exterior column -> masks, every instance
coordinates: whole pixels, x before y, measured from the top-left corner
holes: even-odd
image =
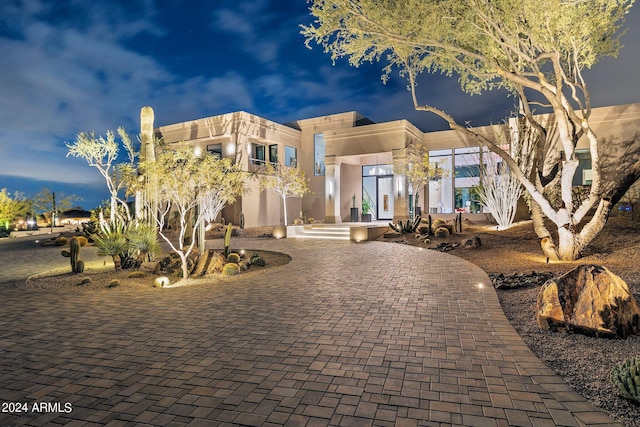
[[[325,223],[341,223],[340,206],[340,165],[335,156],[325,156]]]
[[[396,222],[400,220],[409,220],[408,202],[409,186],[407,178],[404,174],[396,174],[394,171],[393,185],[394,183],[394,214],[393,221]],[[396,149],[392,150],[394,170],[405,170],[406,166],[406,148],[401,149]]]

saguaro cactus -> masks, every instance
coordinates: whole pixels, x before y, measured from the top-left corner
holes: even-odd
[[[224,252],[225,258],[229,256],[230,250],[230,243],[232,232],[232,223],[227,224],[227,229],[225,235],[224,246]]]
[[[68,251],[64,250],[60,253],[65,257],[69,257],[72,270],[72,272],[77,273],[82,273],[84,270],[84,263],[82,260],[78,259],[81,245],[79,240],[77,237],[73,237],[70,242],[70,250]]]

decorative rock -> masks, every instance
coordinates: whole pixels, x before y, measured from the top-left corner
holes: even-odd
[[[540,286],[550,279],[554,277],[554,274],[550,272],[539,272],[533,271],[529,274],[524,273],[518,274],[505,275],[501,273],[497,275],[489,275],[495,288],[499,290],[506,290],[526,287],[535,286]]]
[[[166,286],[170,284],[170,280],[168,277],[164,276],[160,276],[155,279],[154,280],[153,286],[157,288],[161,288]]]
[[[621,278],[602,266],[594,265],[581,265],[560,277],[546,282],[542,287],[538,295],[536,310],[536,320],[540,328],[546,330],[553,330],[559,327],[566,327],[571,330],[586,335],[623,338],[640,333],[640,309],[627,285]]]
[[[478,236],[471,237],[473,238],[462,240],[461,244],[464,249],[477,249],[482,245],[481,240]]]
[[[155,274],[159,273],[160,269],[161,269],[161,265],[159,261],[156,261],[152,262],[143,262],[140,266],[140,271],[146,272],[148,273]]]
[[[431,249],[443,252],[447,252],[457,248],[461,245],[457,243],[442,242],[435,246],[430,248]]]

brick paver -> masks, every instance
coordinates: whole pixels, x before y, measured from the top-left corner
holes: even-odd
[[[506,320],[487,275],[474,265],[449,255],[403,245],[375,242],[361,244],[322,241],[233,239],[234,248],[269,249],[291,254],[291,264],[210,284],[164,290],[55,293],[12,286],[13,281],[27,275],[18,268],[0,274],[0,394],[0,401],[27,403],[28,411],[21,414],[0,413],[0,425],[301,426],[425,426],[458,425],[479,426],[616,425],[606,415],[577,395],[534,356]],[[25,261],[24,254],[0,253],[4,262]],[[31,409],[34,403],[60,404],[39,412]]]

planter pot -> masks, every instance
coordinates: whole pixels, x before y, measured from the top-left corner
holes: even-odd
[[[361,217],[362,222],[371,222],[372,220],[372,215],[370,214],[362,214],[362,219]]]
[[[350,221],[353,222],[357,222],[358,220],[358,208],[356,207],[352,207],[350,211]]]

